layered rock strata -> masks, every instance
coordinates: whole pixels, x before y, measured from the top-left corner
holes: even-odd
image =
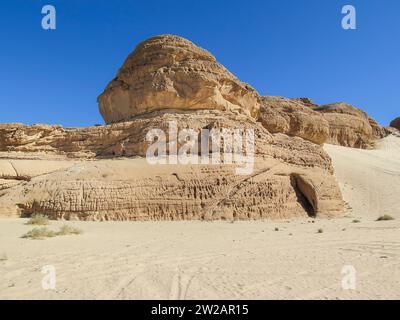
[[[52,134],[49,126],[27,126],[15,125],[18,135],[9,125],[4,136],[6,142],[0,154],[0,178],[4,182],[0,199],[4,212],[15,215],[30,215],[34,213],[42,213],[58,219],[106,220],[201,219],[239,219],[284,218],[312,216],[336,216],[343,208],[343,203],[337,183],[333,175],[331,160],[320,146],[299,138],[294,138],[281,134],[272,135],[259,123],[247,116],[211,111],[201,111],[183,114],[171,113],[154,114],[128,122],[108,126],[79,129],[66,129],[56,126]],[[253,130],[255,139],[254,166],[252,172],[246,175],[238,175],[236,170],[241,164],[228,164],[186,165],[180,164],[150,165],[145,158],[150,142],[146,140],[146,132],[151,128],[163,128],[167,133],[171,122],[176,123],[178,130],[189,127],[195,130],[205,128],[217,130],[233,128]],[[25,172],[28,167],[35,168],[30,175]],[[175,141],[167,139],[167,145]],[[6,157],[13,153],[12,160]],[[13,141],[12,136],[19,137]],[[185,144],[180,142],[178,148]]]
[[[324,117],[312,110],[310,101],[306,99],[289,100],[279,99],[263,101],[262,123],[258,121],[262,99],[255,90],[238,80],[209,53],[185,39],[176,36],[165,35],[152,38],[140,44],[127,59],[117,74],[98,99],[100,111],[108,125],[74,129],[48,125],[0,124],[0,216],[28,216],[38,213],[47,215],[55,219],[106,220],[169,220],[270,219],[314,216],[327,217],[340,215],[343,210],[343,201],[333,170],[331,160],[321,147],[328,134]],[[214,137],[227,132],[235,133],[218,141],[217,148],[203,149]],[[189,130],[196,139],[189,149],[184,149],[190,142],[179,134]],[[155,143],[166,145],[151,157],[147,154]],[[175,151],[186,158],[186,163],[169,158]],[[285,105],[277,112],[266,109],[274,107],[271,102]],[[246,163],[236,162],[238,153],[244,155]],[[161,151],[161,162],[153,163]],[[273,123],[273,118],[280,116],[282,121]],[[245,167],[251,168],[244,173],[237,173]],[[213,162],[215,155],[220,156],[219,161]],[[211,133],[205,139],[202,132]],[[159,132],[154,140],[153,132]]]

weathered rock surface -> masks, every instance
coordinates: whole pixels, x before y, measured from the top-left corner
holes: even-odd
[[[384,138],[390,134],[390,132],[384,127],[378,124],[375,120],[368,116],[368,119],[369,123],[371,126],[373,134],[373,139],[380,139]]]
[[[278,110],[267,104],[263,111],[263,125],[259,121],[260,97],[256,91],[235,78],[206,51],[179,37],[167,35],[152,38],[140,44],[128,58],[114,79],[99,98],[100,111],[109,125],[72,129],[59,126],[10,124],[0,125],[0,216],[21,216],[39,213],[58,219],[105,220],[131,220],[248,219],[305,217],[309,215],[323,217],[340,215],[343,209],[343,200],[333,172],[331,160],[319,144],[327,137],[327,123],[322,115],[312,110],[313,103],[306,99],[291,99],[275,98]],[[203,128],[217,135],[229,129],[244,135],[246,131],[254,132],[254,138],[247,138],[243,141],[254,141],[254,154],[248,154],[248,146],[239,145],[239,149],[254,162],[254,168],[245,175],[239,175],[237,169],[244,167],[242,163],[212,163],[213,156],[224,151],[223,160],[236,158],[225,139],[214,152],[206,151],[201,159],[209,163],[175,163],[151,165],[145,155],[154,141],[148,141],[147,133],[154,128],[166,134],[158,138],[157,142],[165,142],[168,154],[176,143],[178,150],[188,143],[186,139],[170,133],[173,126],[179,132],[189,128],[198,136]],[[199,158],[199,150],[191,150],[192,160]],[[278,122],[272,123],[274,118],[282,117],[282,131]],[[242,138],[235,136],[231,140],[238,143]]]
[[[137,46],[134,52],[130,54],[118,72],[117,77],[110,82],[105,90],[98,98],[100,112],[107,123],[112,123],[130,120],[135,116],[163,109],[194,110],[214,109],[221,110],[233,110],[257,117],[260,105],[258,93],[248,85],[241,82],[223,66],[207,51],[195,45],[188,40],[174,35],[162,35],[148,39]]]
[[[389,130],[381,126],[363,111],[345,103],[338,103],[320,106],[313,103],[309,98],[299,98],[291,99],[280,97],[267,96],[261,98],[261,106],[259,119],[262,123],[270,132],[275,133],[279,132],[292,136],[297,136],[318,144],[328,143],[357,148],[369,148],[373,146],[374,140],[384,138],[389,134]]]
[[[255,154],[280,158],[290,163],[305,166],[318,166],[327,170],[331,169],[330,159],[321,148],[300,139],[293,139],[283,135],[272,135],[257,121],[247,116],[214,110],[210,111],[184,112],[180,113],[166,111],[153,113],[139,117],[132,121],[103,126],[69,129],[58,126],[39,125],[27,126],[20,124],[14,124],[0,125],[0,134],[3,138],[4,143],[0,146],[0,159],[8,154],[14,153],[13,157],[20,157],[27,154],[33,154],[42,155],[63,156],[73,159],[91,159],[140,156],[144,158],[150,144],[146,139],[146,135],[149,130],[160,129],[168,134],[170,121],[176,123],[178,131],[188,128],[198,131],[204,128],[213,129],[253,129],[256,137],[255,146]],[[297,155],[291,154],[290,151],[297,151]],[[185,143],[178,143],[179,148]],[[313,158],[314,153],[317,159]]]
[[[328,143],[357,148],[369,148],[373,146],[374,140],[382,138],[388,135],[387,130],[379,125],[363,111],[346,103],[335,103],[332,104],[315,107],[314,110],[322,114],[329,123],[329,136]]]
[[[129,122],[100,127],[77,129],[64,129],[60,127],[9,125],[1,133],[4,139],[0,155],[0,178],[10,182],[3,184],[0,202],[5,214],[24,215],[43,213],[55,218],[95,220],[208,219],[246,219],[299,217],[308,215],[329,216],[340,214],[343,207],[340,191],[334,177],[330,159],[320,146],[302,139],[281,134],[272,135],[259,123],[247,116],[217,111],[200,111],[187,113],[171,113],[165,112],[148,115]],[[147,130],[160,127],[167,133],[170,121],[176,121],[178,130],[189,127],[196,130],[203,128],[228,128],[253,129],[255,133],[255,161],[253,174],[245,176],[237,175],[235,170],[239,164],[203,165],[149,165],[144,158],[149,143],[145,138]],[[34,167],[35,174],[28,175],[24,168]]]
[[[395,128],[399,130],[400,130],[400,117],[399,117],[395,119],[390,123],[390,127]]]
[[[329,134],[329,124],[327,120],[325,120],[324,116],[312,110],[310,106],[315,106],[309,99],[291,99],[280,97],[268,96],[261,99],[260,120],[265,128],[272,133],[283,133],[292,136],[297,136],[315,143],[318,144],[322,144],[327,141]]]
[[[10,188],[2,198],[2,204],[14,205],[17,214],[28,215],[35,213],[43,213],[57,219],[106,220],[137,220],[246,219],[307,217],[307,215],[328,216],[339,214],[342,207],[341,195],[331,174],[319,169],[309,170],[296,169],[283,165],[278,161],[262,161],[257,164],[254,173],[250,177],[244,178],[234,174],[234,167],[227,165],[205,166],[173,166],[167,165],[152,167],[143,159],[128,160],[102,160],[76,165],[67,170],[36,178],[28,182]]]

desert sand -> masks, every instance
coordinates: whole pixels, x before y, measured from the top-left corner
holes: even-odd
[[[398,205],[400,190],[400,138],[390,136],[377,142],[377,150],[362,150],[330,145],[323,147],[332,158],[336,176],[348,208],[344,218],[320,219],[303,218],[277,221],[212,222],[189,221],[185,222],[87,222],[79,221],[66,223],[78,227],[85,232],[81,235],[64,236],[41,240],[27,240],[20,237],[32,228],[24,224],[26,219],[0,219],[0,299],[396,299],[400,298],[400,209]],[[53,265],[56,269],[56,290],[43,290],[41,268],[46,265]],[[343,290],[342,285],[342,268],[347,265],[353,266],[356,271],[356,290]],[[378,222],[376,217],[389,213],[395,220]],[[65,223],[60,221],[52,221],[50,227],[55,229]],[[361,222],[354,223],[355,218]]]

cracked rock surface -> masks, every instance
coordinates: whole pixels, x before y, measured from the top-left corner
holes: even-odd
[[[175,35],[161,35],[149,39],[139,44],[136,48],[128,57],[116,75],[98,99],[101,114],[107,123],[112,123],[130,120],[134,116],[160,110],[174,108],[180,110],[232,110],[254,116],[258,115],[260,104],[259,94],[249,85],[241,82],[222,65],[216,61],[215,57],[207,51],[197,46],[190,41]]]
[[[261,124],[250,117],[222,112],[201,111],[182,114],[174,113],[153,114],[132,121],[109,126],[74,129],[53,128],[54,135],[48,127],[33,127],[19,125],[7,127],[7,144],[0,153],[0,206],[2,215],[26,216],[35,213],[42,213],[56,219],[106,220],[180,220],[197,219],[201,220],[232,219],[270,219],[315,216],[335,216],[341,214],[343,207],[342,197],[334,175],[331,160],[321,147],[301,138],[269,133]],[[236,170],[240,164],[200,165],[167,164],[150,165],[144,157],[149,144],[144,137],[150,128],[162,128],[166,130],[173,119],[179,128],[238,128],[255,130],[255,160],[253,172],[248,175],[237,175]],[[15,129],[17,140],[12,138]]]
[[[80,128],[65,128],[55,125],[0,124],[0,216],[28,216],[39,212],[55,219],[104,220],[186,220],[281,219],[312,216],[323,217],[340,216],[343,211],[344,205],[339,187],[334,175],[331,159],[321,146],[328,134],[324,115],[316,114],[310,118],[311,108],[303,106],[305,100],[270,100],[282,104],[289,114],[280,111],[265,113],[260,123],[259,118],[261,98],[256,91],[236,78],[207,51],[180,37],[162,34],[138,45],[99,98],[99,109],[108,125]],[[211,163],[213,153],[207,152],[204,157],[209,163],[197,164],[150,164],[145,157],[151,143],[145,138],[150,129],[158,129],[168,134],[171,122],[176,124],[177,132],[188,129],[198,132],[205,129],[217,132],[233,130],[254,132],[254,166],[248,174],[242,176],[236,172],[243,164]],[[166,143],[167,151],[176,143],[179,150],[187,142],[167,134],[158,141]],[[220,154],[225,148],[225,140],[215,152]],[[199,155],[198,151],[192,151],[193,159]],[[281,120],[273,122],[278,115]]]

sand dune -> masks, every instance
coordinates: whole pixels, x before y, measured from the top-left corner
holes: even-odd
[[[352,149],[339,146],[325,145],[325,149],[331,157],[333,161],[337,178],[340,184],[344,198],[350,205],[352,209],[350,212],[361,217],[370,217],[375,218],[377,214],[389,214],[400,219],[400,208],[399,204],[400,192],[400,138],[393,136],[390,136],[377,142],[377,150],[372,150]]]
[[[390,136],[379,142],[377,150],[360,150],[328,145],[324,147],[333,159],[336,174],[349,208],[348,216],[338,219],[302,219],[289,221],[223,222],[68,222],[84,230],[84,235],[58,237],[45,240],[26,240],[19,237],[32,227],[24,225],[25,219],[0,220],[0,299],[284,299],[375,299],[400,298],[400,210],[398,204],[400,189],[400,139]],[[40,271],[44,265],[53,265],[56,269],[57,281],[55,290],[44,290],[41,283],[44,276]],[[348,264],[356,269],[356,290],[346,290],[342,288],[343,268]],[[376,217],[388,213],[397,219],[392,221],[376,222]],[[56,228],[64,222],[51,222],[50,228]],[[359,219],[361,223],[353,223],[353,219]]]

